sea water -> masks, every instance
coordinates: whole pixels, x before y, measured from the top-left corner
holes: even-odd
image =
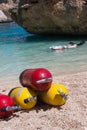
[[[6,23],[0,24],[0,82],[3,82],[2,78],[3,79],[5,80],[6,78],[10,80],[11,79],[15,80],[15,77],[18,78],[21,72],[29,68],[38,68],[40,67],[48,69],[53,75],[57,75],[57,76],[66,74],[79,72],[87,70],[87,39],[86,37],[78,36],[52,36],[44,35],[46,36],[34,35],[27,32],[22,28],[15,23],[13,22],[11,23]],[[60,51],[53,51],[49,49],[50,46],[57,45],[66,45],[71,41],[78,43],[84,40],[85,42],[85,44],[76,48],[68,49]]]

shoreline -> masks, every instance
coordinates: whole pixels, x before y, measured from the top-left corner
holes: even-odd
[[[26,111],[20,111],[13,114],[15,115],[8,120],[1,120],[0,123],[1,130],[22,130],[60,130],[86,130],[87,128],[87,71],[83,72],[72,74],[60,76],[54,76],[53,78],[53,82],[56,83],[62,83],[68,89],[69,93],[69,97],[67,101],[63,106],[59,107],[55,107],[45,104],[36,105],[33,109]],[[11,88],[12,90],[12,85],[10,84],[5,87],[1,88],[0,89],[0,93],[7,93]],[[18,82],[15,83],[15,85],[13,81],[13,86],[16,86],[21,84]],[[1,91],[4,89],[6,91]]]
[[[0,21],[0,24],[9,23],[15,22],[12,20],[8,20],[6,21]]]

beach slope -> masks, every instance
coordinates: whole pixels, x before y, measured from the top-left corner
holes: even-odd
[[[23,111],[15,112],[13,116],[10,119],[6,120],[0,120],[0,129],[3,130],[41,130],[87,130],[87,71],[85,72],[83,72],[75,74],[70,74],[62,76],[54,76],[54,80],[53,82],[57,83],[61,83],[66,86],[69,91],[69,97],[65,105],[64,105],[60,107],[55,107],[45,104],[39,103],[31,110],[27,111]],[[6,94],[7,94],[10,89],[12,89],[12,85],[10,84],[6,86],[3,86],[3,88],[0,88],[0,92]],[[15,86],[19,86],[19,82],[18,84],[16,81]]]

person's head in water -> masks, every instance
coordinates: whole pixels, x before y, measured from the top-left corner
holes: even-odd
[[[70,43],[69,41],[69,45],[74,45],[75,43],[71,41]]]

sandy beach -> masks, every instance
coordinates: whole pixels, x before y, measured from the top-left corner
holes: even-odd
[[[62,76],[53,76],[53,82],[56,83],[61,83],[64,85],[65,85],[69,92],[69,96],[67,101],[63,106],[59,107],[55,107],[42,103],[37,104],[33,109],[26,111],[21,111],[15,112],[12,116],[12,117],[7,120],[0,120],[0,130],[87,130],[87,71],[83,72],[74,74],[70,74]],[[0,93],[7,94],[13,87],[17,86],[21,86],[19,82],[18,81],[16,82],[8,82],[5,86],[3,81],[3,87],[0,87]]]

